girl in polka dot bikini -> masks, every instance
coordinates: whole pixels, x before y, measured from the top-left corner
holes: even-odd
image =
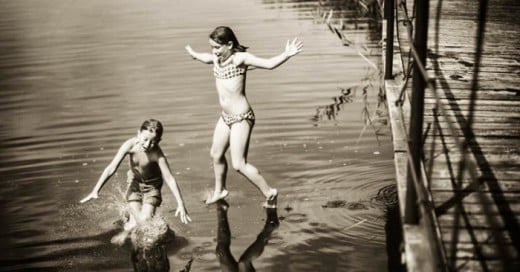
[[[250,136],[255,120],[254,114],[245,95],[245,85],[246,73],[249,66],[257,68],[274,69],[302,50],[303,45],[301,41],[296,38],[291,41],[287,41],[284,52],[271,58],[261,58],[245,51],[248,48],[240,44],[231,28],[224,26],[218,26],[209,36],[209,43],[212,49],[212,53],[200,53],[195,51],[187,44],[186,51],[195,59],[207,64],[214,64],[213,68],[220,105],[223,111],[217,122],[214,132],[212,146],[210,151],[214,166],[215,182],[215,189],[212,195],[206,200],[206,204],[210,204],[226,197],[229,193],[226,189],[227,162],[225,156],[226,150],[230,147],[232,165],[234,169],[243,175],[251,182],[258,187],[266,198],[265,207],[275,207],[278,193],[277,189],[270,187],[256,168],[246,160]]]

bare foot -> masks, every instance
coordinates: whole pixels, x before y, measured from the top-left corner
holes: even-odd
[[[212,204],[218,201],[219,200],[224,199],[229,193],[230,192],[225,189],[224,189],[220,192],[214,192],[214,194],[209,198],[205,201],[205,205],[206,203],[207,205]]]
[[[137,226],[137,222],[135,220],[132,216],[130,216],[128,221],[125,223],[123,227],[124,231],[130,232],[131,230]]]
[[[277,189],[273,188],[271,188],[267,196],[266,197],[266,201],[263,205],[263,207],[268,208],[276,208],[277,204],[277,199],[278,193]]]
[[[111,243],[115,245],[122,246],[126,241],[129,237],[129,233],[131,232],[125,230],[120,233],[116,235],[111,238]]]

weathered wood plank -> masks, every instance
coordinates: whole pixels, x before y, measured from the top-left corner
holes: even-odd
[[[479,192],[471,191],[461,200],[463,204],[497,205],[502,204],[515,204],[520,203],[520,194],[513,192],[502,192],[499,199],[493,199],[493,193],[485,192]],[[432,191],[434,202],[435,204],[439,204],[444,202],[453,198],[454,194],[453,192],[436,191]]]
[[[449,258],[449,262],[453,268],[452,271],[510,271],[509,268],[512,267],[518,267],[519,262],[515,260],[511,260],[510,262],[505,263],[501,260],[487,260],[484,262],[475,258],[467,257],[459,257],[456,259]],[[516,262],[516,266],[512,266],[515,264]]]
[[[465,106],[474,103],[478,107],[491,106],[495,106],[500,105],[501,107],[505,107],[510,108],[516,112],[520,112],[520,101],[510,100],[491,100],[479,99],[474,101],[467,99],[461,99],[457,97],[451,98],[439,98],[440,102],[445,105],[450,105]],[[436,100],[431,98],[425,98],[425,104],[436,104]]]
[[[483,243],[475,245],[470,242],[464,243],[459,242],[455,245],[452,245],[450,242],[445,243],[445,248],[446,252],[456,252],[454,257],[451,253],[450,256],[451,258],[464,259],[472,259],[477,260],[478,258],[482,258],[486,259],[486,264],[488,260],[493,260],[512,263],[516,261],[517,257],[518,256],[514,256],[516,250],[513,245],[491,245]],[[475,246],[478,246],[480,255],[478,257],[475,251]],[[513,271],[511,270],[504,270],[507,271]]]
[[[404,230],[407,235],[405,235],[405,250],[408,254],[405,255],[407,267],[409,271],[440,271],[440,267],[436,263],[432,262],[431,256],[428,254],[424,254],[430,252],[429,248],[430,244],[424,242],[429,240],[427,235],[424,233],[424,229],[419,226],[411,225],[405,225]]]
[[[470,125],[465,124],[467,123],[458,124],[458,129],[464,129],[485,130],[496,130],[497,132],[502,131],[507,135],[507,133],[511,132],[516,130],[515,125],[520,129],[520,123],[516,124],[510,120],[509,121],[506,117],[505,121],[503,118],[499,119],[490,118],[485,120],[479,119]],[[435,124],[436,129],[441,129],[444,131],[449,128],[449,122],[444,121],[443,118],[437,118],[440,120],[434,120],[436,119],[426,116],[425,116],[424,120],[426,124]],[[429,129],[433,129],[433,127],[429,127]]]
[[[425,97],[430,99],[436,96],[440,98],[462,99],[463,100],[474,99],[481,100],[511,100],[513,103],[518,101],[520,96],[520,88],[504,85],[506,84],[496,85],[486,83],[487,87],[480,84],[479,89],[473,94],[470,82],[457,81],[444,84],[438,84],[435,91],[428,89],[425,92]],[[412,89],[407,89],[408,94]],[[495,79],[490,81],[495,82]],[[474,97],[470,96],[474,95]]]
[[[456,239],[457,243],[470,243],[474,241],[478,243],[484,243],[496,246],[512,247],[512,240],[507,231],[503,230],[476,228],[469,230],[464,228],[444,226],[442,230],[441,237],[449,249],[453,245],[448,245]],[[501,240],[499,244],[494,237],[499,236]]]
[[[487,216],[497,217],[501,216],[502,210],[505,206],[503,205],[490,205],[485,207],[485,213],[482,205],[478,204],[454,203],[444,203],[436,203],[439,210],[443,213],[439,212],[438,216],[446,216],[447,220],[451,220],[450,216],[452,217],[459,216],[462,211],[465,215],[472,216],[488,217]],[[516,208],[520,208],[520,203],[508,203],[507,207],[512,209]],[[462,205],[462,210],[458,210],[457,205]],[[448,225],[443,225],[444,228]],[[485,220],[489,220],[486,217]]]
[[[516,128],[503,128],[505,129],[499,131],[495,130],[477,129],[473,129],[473,135],[478,138],[479,137],[495,137],[514,138],[519,137],[516,135],[520,135],[520,129]],[[465,135],[462,131],[458,131],[454,132],[456,134],[452,134],[452,132],[448,130],[448,126],[441,125],[444,134],[435,134],[435,136],[443,135],[446,136],[451,136],[453,135],[457,137],[461,137]]]
[[[515,113],[508,112],[504,111],[473,111],[471,112],[467,110],[447,111],[445,115],[441,115],[439,110],[437,109],[434,110],[435,107],[432,105],[428,105],[431,107],[426,108],[425,113],[424,111],[424,116],[430,116],[435,115],[440,116],[441,121],[444,116],[452,118],[457,117],[463,117],[465,118],[471,114],[473,117],[490,118],[508,118],[513,124],[517,124],[517,122],[520,117]],[[452,121],[458,121],[453,119]]]
[[[480,183],[484,186],[481,190],[491,190],[485,183],[495,179],[499,180],[498,185],[501,191],[508,190],[506,191],[516,192],[520,191],[520,188],[515,187],[520,185],[520,168],[513,171],[508,171],[507,167],[501,167],[504,169],[498,169],[499,171],[490,172],[480,171],[476,170],[476,176],[480,179]],[[434,170],[429,173],[429,176],[432,182],[430,188],[433,190],[454,190],[450,185],[452,180],[459,182],[458,173],[458,166],[453,167],[453,169],[449,169],[447,165],[443,166],[443,165],[434,164]],[[462,180],[462,187],[467,187],[470,183],[474,184],[470,177],[466,172]],[[496,191],[496,188],[492,189]],[[514,184],[519,184],[514,186]]]
[[[430,1],[430,23],[428,44],[429,50],[426,66],[430,78],[438,77],[435,85],[443,107],[448,111],[446,116],[439,116],[439,112],[434,110],[437,106],[431,90],[425,90],[424,139],[425,169],[434,168],[428,174],[434,205],[439,208],[438,218],[449,266],[454,271],[508,271],[513,267],[520,267],[518,252],[502,218],[505,206],[508,212],[513,212],[512,218],[506,219],[519,221],[520,206],[520,60],[518,39],[520,31],[517,24],[511,24],[512,18],[520,17],[520,2],[511,0],[489,1],[485,40],[479,68],[477,102],[470,101],[475,59],[479,1],[442,0],[444,1]],[[482,183],[476,186],[466,171],[461,185],[454,185],[460,161],[463,157],[455,143],[465,141],[462,130],[471,116],[473,120],[469,152],[466,158],[477,168],[473,170]],[[469,226],[456,210],[457,205],[463,207]],[[437,5],[442,5],[440,23],[436,24]],[[406,36],[402,24],[397,24],[401,38]],[[408,12],[412,10],[415,2],[407,1]],[[408,96],[412,93],[410,80],[406,92]],[[401,39],[404,43],[402,49],[407,50],[408,41]],[[457,131],[449,131],[448,121]],[[401,56],[404,62],[408,62],[408,56]],[[440,130],[434,130],[434,123],[439,125]],[[398,16],[403,17],[400,10]]]
[[[484,146],[500,148],[504,148],[504,151],[507,151],[509,147],[512,150],[516,150],[520,144],[520,137],[506,137],[502,138],[492,137],[481,137],[469,140],[470,147],[479,146]],[[435,141],[436,144],[445,144],[449,146],[454,144],[458,141],[463,143],[465,139],[462,137],[454,138],[456,137],[445,137],[441,138],[440,136],[434,137],[431,135],[427,135],[424,139],[425,143],[424,145],[427,149]],[[429,130],[433,130],[433,128],[429,128]],[[428,126],[429,123],[425,124]]]

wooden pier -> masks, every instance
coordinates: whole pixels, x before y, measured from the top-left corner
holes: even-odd
[[[415,1],[385,0],[384,46],[385,58],[385,86],[393,134],[396,172],[404,239],[403,256],[408,271],[520,271],[520,2],[516,0],[431,0]]]

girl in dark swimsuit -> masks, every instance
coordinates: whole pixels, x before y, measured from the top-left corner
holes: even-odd
[[[271,58],[260,58],[246,51],[247,47],[240,44],[230,27],[219,26],[209,36],[209,43],[212,49],[212,53],[200,53],[195,51],[187,44],[186,51],[195,59],[204,63],[214,65],[213,70],[220,104],[222,108],[222,113],[218,120],[214,131],[211,152],[211,156],[213,160],[215,176],[215,191],[206,201],[208,205],[226,197],[229,193],[226,188],[227,161],[225,157],[226,150],[230,147],[232,167],[260,189],[266,199],[265,207],[275,207],[278,191],[268,185],[257,169],[247,161],[247,154],[251,132],[254,124],[255,116],[245,95],[245,83],[248,67],[267,69],[274,69],[302,50],[303,45],[301,41],[296,38],[291,41],[287,41],[284,52]]]

